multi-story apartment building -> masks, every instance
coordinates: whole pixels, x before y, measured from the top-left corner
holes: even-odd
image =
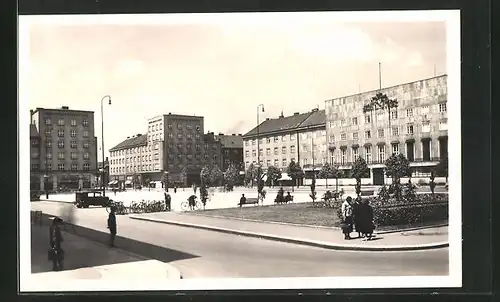
[[[222,151],[223,147],[220,139],[220,135],[216,136],[213,132],[209,132],[204,134],[203,143],[203,155],[202,166],[206,165],[211,166],[216,166],[223,170],[223,160]]]
[[[373,185],[385,184],[384,170],[384,162],[393,153],[403,153],[410,162],[415,177],[430,172],[430,167],[435,166],[441,157],[446,157],[448,152],[447,115],[447,76],[443,75],[428,79],[339,98],[326,101],[326,121],[328,141],[328,150],[331,163],[339,164],[341,169],[350,169],[352,163],[356,157],[363,156],[370,168]],[[392,110],[390,114],[385,110],[363,113],[363,106],[379,92],[386,94],[389,98],[398,100],[398,107]]]
[[[48,190],[57,191],[61,186],[74,189],[91,187],[95,180],[97,169],[97,153],[96,138],[94,134],[94,111],[70,110],[69,107],[64,106],[59,109],[38,108],[30,111],[31,118],[30,125],[31,149],[31,180],[36,182],[36,187],[43,191]]]
[[[147,142],[147,135],[137,134],[123,141],[109,150],[110,156],[109,163],[109,170],[111,183],[115,184],[117,183],[129,185],[132,185],[134,180],[140,183],[142,183],[144,179],[144,174],[153,172],[155,168],[154,158],[151,153],[153,149],[148,147]]]
[[[310,112],[304,113],[294,113],[294,115],[285,117],[283,114],[277,118],[272,119],[268,118],[257,127],[242,136],[243,140],[244,160],[246,169],[251,164],[260,164],[264,170],[269,166],[274,166],[281,169],[284,172],[291,161],[294,161],[302,166],[305,171],[313,171],[313,167],[316,167],[326,160],[325,144],[326,140],[325,121],[325,110],[314,109]]]
[[[243,153],[243,139],[241,134],[224,135],[223,133],[218,133],[217,138],[221,144],[222,167],[221,168],[224,172],[231,164],[239,170],[242,170],[244,166]]]

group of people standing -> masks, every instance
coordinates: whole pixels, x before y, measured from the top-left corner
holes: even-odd
[[[343,221],[341,225],[345,240],[349,240],[353,238],[349,235],[355,230],[358,234],[358,238],[364,238],[369,241],[373,236],[374,227],[373,220],[373,209],[370,205],[368,199],[363,201],[360,196],[354,201],[349,195],[343,203],[341,208]]]

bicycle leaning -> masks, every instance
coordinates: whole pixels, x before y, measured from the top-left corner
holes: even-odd
[[[192,195],[185,201],[181,203],[181,209],[182,211],[186,211],[190,210],[192,211],[197,210],[201,210],[203,207],[201,202],[197,200],[196,201],[197,197],[198,196]]]

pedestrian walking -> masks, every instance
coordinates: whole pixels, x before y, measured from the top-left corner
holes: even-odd
[[[166,207],[166,211],[171,211],[171,199],[170,195],[165,192],[164,195]]]
[[[177,186],[174,186],[174,195],[177,191]]]
[[[114,242],[117,232],[116,218],[115,211],[116,213],[116,208],[113,206],[112,206],[109,214],[107,224],[108,222],[108,228],[110,231],[110,247],[115,247]]]
[[[352,198],[350,196],[346,198],[346,199],[342,204],[341,208],[343,220],[341,227],[344,235],[344,239],[347,240],[351,239],[350,234],[352,232],[353,216]]]
[[[52,224],[49,229],[49,236],[50,240],[49,241],[50,245],[49,254],[49,260],[53,262],[53,271],[59,271],[63,269],[64,253],[62,246],[63,238],[61,233],[60,226],[62,223],[62,219],[56,216],[53,220]]]
[[[46,200],[50,199],[49,198],[49,191],[47,190],[45,190],[46,196]]]
[[[359,216],[361,230],[362,234],[367,238],[364,240],[370,240],[373,236],[374,227],[373,218],[373,209],[371,205],[370,206],[369,201],[367,198],[365,201],[361,203],[359,207],[359,211],[360,217]]]
[[[363,231],[362,233],[363,225],[363,219],[364,218],[360,217],[363,213],[361,213],[362,209],[362,201],[361,197],[358,196],[352,205],[353,209],[353,222],[355,230],[358,234],[358,238],[364,237],[363,236]]]

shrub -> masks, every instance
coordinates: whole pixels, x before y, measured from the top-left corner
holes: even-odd
[[[405,200],[407,202],[417,201],[418,199],[418,197],[416,193],[416,186],[409,180],[407,184],[405,186],[403,192],[403,200]]]
[[[418,183],[421,187],[422,186],[427,184],[425,180],[423,179],[419,179]]]
[[[378,199],[382,201],[386,201],[389,200],[390,196],[390,188],[388,189],[386,185],[383,185],[379,190],[378,195]]]

